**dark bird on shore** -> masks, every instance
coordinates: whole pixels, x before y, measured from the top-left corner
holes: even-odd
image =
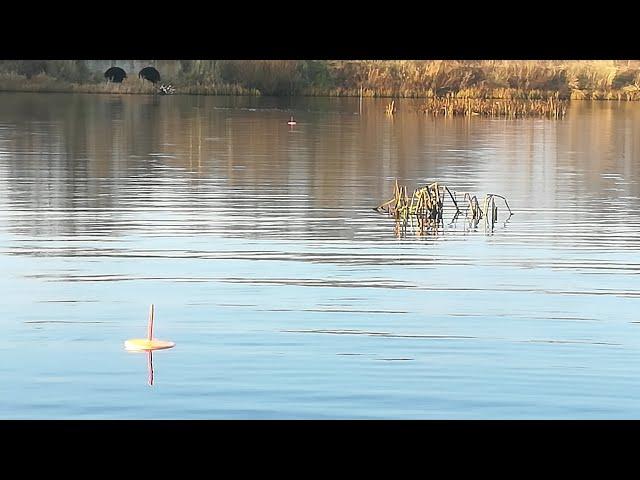
[[[160,73],[153,67],[148,66],[143,68],[139,73],[139,78],[150,82],[154,84],[160,81]]]
[[[115,83],[120,83],[127,77],[126,73],[122,68],[118,67],[111,67],[105,71],[104,76],[108,81]]]

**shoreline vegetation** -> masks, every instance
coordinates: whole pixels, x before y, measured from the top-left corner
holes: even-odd
[[[0,92],[28,92],[51,93],[91,93],[114,94],[144,94],[149,95],[158,93],[158,88],[150,83],[137,78],[129,78],[121,83],[104,82],[98,83],[94,82],[80,83],[63,80],[43,74],[39,74],[30,78],[13,73],[0,73]],[[176,88],[175,94],[220,95],[260,96],[260,91],[243,87],[239,85],[219,84],[211,84],[207,85],[184,85]]]
[[[503,100],[561,101],[578,100],[640,101],[640,61],[631,60],[571,61],[467,61],[445,60],[401,61],[379,60],[374,61],[276,60],[176,60],[173,74],[161,73],[163,84],[172,84],[177,94],[214,95],[368,97],[401,98],[424,98],[433,105],[446,99]],[[138,72],[127,72],[128,76],[122,83],[107,82],[102,74],[89,69],[87,60],[40,60],[0,61],[0,91],[147,94],[157,93],[157,87],[138,78]],[[478,104],[479,111],[488,108]]]

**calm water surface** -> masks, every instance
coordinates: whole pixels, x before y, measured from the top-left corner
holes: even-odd
[[[0,418],[74,419],[437,418],[640,418],[640,134],[640,104],[573,102],[564,120],[434,119],[414,113],[418,101],[400,101],[395,119],[384,116],[385,101],[366,100],[359,115],[358,99],[286,99],[179,96],[167,97],[1,93],[0,110]],[[394,235],[394,220],[371,209],[391,196],[395,177],[411,188],[438,179],[457,192],[505,194],[515,214],[507,220],[503,208],[494,231],[467,228],[460,219],[436,235]],[[149,385],[148,355],[125,352],[123,340],[145,335],[149,303],[156,305],[156,336],[177,342],[176,348],[153,353],[153,386]],[[286,123],[292,113],[299,123],[291,129]]]

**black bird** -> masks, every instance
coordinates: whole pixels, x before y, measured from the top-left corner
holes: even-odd
[[[122,68],[118,67],[111,67],[105,71],[104,75],[107,80],[116,83],[120,83],[127,77],[126,72]]]
[[[154,84],[160,81],[160,73],[153,67],[148,66],[143,68],[139,73],[139,78],[145,80],[149,81]]]

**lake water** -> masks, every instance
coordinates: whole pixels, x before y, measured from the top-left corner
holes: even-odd
[[[0,110],[0,419],[248,419],[335,418],[426,419],[640,418],[640,123],[640,103],[572,102],[564,120],[529,119],[433,118],[416,113],[420,100],[398,101],[395,118],[383,114],[387,100],[364,100],[361,113],[358,99],[301,99],[1,93]],[[438,179],[461,196],[463,192],[504,194],[515,214],[508,219],[501,202],[495,229],[469,228],[449,211],[438,235],[396,234],[394,220],[371,209],[391,197],[395,178],[410,189]],[[145,335],[149,304],[156,304],[155,336],[176,342],[174,349],[153,352],[153,385],[149,385],[149,355],[126,352],[123,341]],[[286,125],[293,114],[298,124]]]

